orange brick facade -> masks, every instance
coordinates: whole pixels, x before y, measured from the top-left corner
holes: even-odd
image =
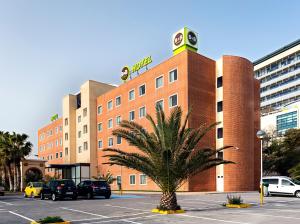
[[[117,142],[118,139],[111,134],[113,129],[118,128],[118,119],[129,120],[129,114],[134,111],[134,120],[149,130],[150,126],[146,118],[139,116],[140,109],[145,107],[146,113],[154,116],[156,102],[163,100],[163,107],[167,115],[170,113],[169,97],[177,94],[177,105],[182,107],[185,114],[191,107],[192,113],[187,126],[195,128],[201,125],[209,125],[217,121],[216,94],[217,90],[216,61],[196,53],[186,50],[157,65],[125,83],[98,96],[97,101],[97,107],[93,109],[98,112],[94,126],[98,128],[95,141],[98,148],[90,149],[96,152],[98,161],[97,172],[100,176],[108,172],[121,179],[123,190],[135,190],[156,191],[160,189],[147,177],[145,183],[142,179],[141,173],[124,167],[103,165],[108,159],[103,157],[106,153],[101,149],[109,147],[118,148],[124,150],[135,151],[136,149],[128,145],[124,140]],[[260,126],[259,103],[259,82],[254,79],[252,63],[246,59],[234,56],[222,56],[223,84],[223,127],[224,131],[223,138],[224,145],[232,145],[238,147],[238,150],[225,150],[223,159],[235,161],[235,165],[224,165],[224,191],[239,191],[254,190],[258,188],[260,171],[260,157],[259,142],[255,135]],[[216,167],[192,177],[181,187],[181,191],[217,191]],[[198,147],[216,147],[216,130],[211,130],[204,138]],[[39,145],[47,144],[46,140],[40,142],[40,135],[56,125],[62,125],[61,119],[39,131]],[[46,157],[49,153],[53,154],[57,151],[63,150],[63,146],[47,151],[39,152],[39,157]],[[172,70],[177,70],[177,80],[170,82],[169,74]],[[163,78],[162,87],[156,88],[156,80],[159,76]],[[53,142],[55,137],[62,138],[62,131],[48,140]],[[145,84],[145,93],[141,96],[139,87]],[[128,94],[134,90],[134,99],[130,100]],[[58,164],[63,163],[63,159],[50,161]],[[112,189],[118,189],[116,182],[112,185]],[[112,102],[112,108],[108,109],[108,102]],[[113,144],[109,146],[109,141]]]

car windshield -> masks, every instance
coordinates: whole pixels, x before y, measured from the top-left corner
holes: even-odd
[[[103,181],[93,181],[93,185],[101,187],[106,187],[107,186],[107,182]]]
[[[41,182],[36,182],[32,183],[33,187],[43,187],[43,183]]]
[[[291,179],[292,182],[298,185],[300,185],[300,181],[296,179]]]

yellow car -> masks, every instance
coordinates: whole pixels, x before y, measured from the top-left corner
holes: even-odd
[[[44,184],[43,182],[29,182],[27,185],[27,186],[24,191],[24,195],[25,199],[27,197],[39,197]]]

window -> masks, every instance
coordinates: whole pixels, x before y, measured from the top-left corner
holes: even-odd
[[[86,134],[88,131],[87,125],[84,125],[83,128],[83,134]]]
[[[111,136],[108,140],[108,146],[113,146],[113,138]]]
[[[58,127],[56,127],[55,129],[56,135],[58,132]]]
[[[111,99],[107,104],[108,111],[109,109],[110,111],[113,107],[113,103]]]
[[[122,139],[121,136],[118,135],[117,138],[117,144],[121,144],[122,143]]]
[[[177,97],[178,99],[177,94],[175,94],[169,97],[169,107],[172,107],[177,106],[177,102],[178,104],[177,100],[178,102]]]
[[[117,116],[116,119],[116,125],[120,125],[121,121],[121,116]]]
[[[78,153],[82,153],[82,146],[79,146],[78,149]]]
[[[278,179],[277,178],[275,179],[263,179],[263,183],[267,183],[271,185],[278,185]]]
[[[219,88],[223,86],[222,76],[221,76],[217,78],[217,88]]]
[[[60,158],[62,158],[63,154],[64,153],[60,152]]]
[[[140,86],[139,89],[139,96],[141,96],[145,95],[146,91],[146,85],[144,84]]]
[[[113,126],[113,119],[109,119],[108,122],[108,128],[112,128]]]
[[[68,127],[68,118],[65,118],[65,123],[64,121],[66,127],[67,125]]]
[[[171,83],[175,81],[177,81],[177,69],[175,69],[169,72],[169,82]]]
[[[82,122],[81,121],[81,116],[82,115],[78,116],[78,123]]]
[[[130,175],[130,185],[135,185],[136,183],[136,175]]]
[[[141,174],[140,177],[140,185],[146,185],[147,183],[147,179],[145,174]]]
[[[156,107],[159,107],[160,106],[163,110],[164,106],[164,101],[162,100],[160,100],[156,102]]]
[[[84,151],[88,150],[88,142],[84,142],[84,149],[83,147]]]
[[[136,99],[135,98],[135,94],[134,90],[130,90],[129,93],[129,101]]]
[[[68,133],[65,133],[65,139],[67,142],[68,138]]]
[[[98,147],[99,149],[103,148],[103,144],[102,140],[99,140],[98,143]]]
[[[276,122],[277,130],[279,134],[284,133],[287,129],[296,128],[297,128],[297,111],[293,111],[284,114],[278,115],[276,118]]]
[[[58,140],[56,140],[55,142],[56,148],[58,145]]]
[[[115,102],[116,106],[120,106],[121,104],[121,96],[120,96],[116,97],[116,98]]]
[[[223,155],[224,157],[223,152],[224,151],[219,151],[217,154],[217,158],[219,159],[223,159]]]
[[[97,111],[98,114],[102,114],[102,106],[98,106]]]
[[[68,148],[66,146],[65,151],[65,156],[68,156]]]
[[[117,176],[116,179],[117,185],[121,185],[121,176]]]
[[[61,127],[60,125],[59,130],[62,131],[62,126]]]
[[[282,179],[281,182],[283,186],[294,186],[294,184],[287,180]]]
[[[218,103],[217,101],[217,112],[222,112],[223,110],[223,101],[219,101]]]
[[[87,115],[87,108],[84,108],[83,111],[83,117],[86,117]]]
[[[78,131],[78,138],[81,138],[81,131]]]
[[[62,139],[62,138],[60,138],[60,146],[62,146],[62,142],[63,144]]]
[[[218,128],[217,131],[217,137],[218,139],[223,138],[223,128]]]
[[[155,84],[156,88],[159,88],[163,86],[163,76],[159,76],[161,77],[156,78]]]
[[[139,117],[141,118],[146,116],[146,109],[144,105],[143,107],[139,108]]]
[[[129,114],[129,121],[133,121],[135,118],[135,111],[130,111]]]
[[[99,132],[102,131],[102,123],[98,123],[98,130]]]
[[[58,158],[58,153],[56,153],[56,158]]]

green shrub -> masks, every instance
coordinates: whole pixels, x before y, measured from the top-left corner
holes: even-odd
[[[243,200],[242,201],[241,196],[231,195],[227,195],[227,200],[228,204],[233,204],[238,205],[242,204]]]
[[[55,216],[51,217],[49,216],[43,219],[40,219],[38,222],[42,224],[53,223],[64,222],[64,221],[61,217]]]

